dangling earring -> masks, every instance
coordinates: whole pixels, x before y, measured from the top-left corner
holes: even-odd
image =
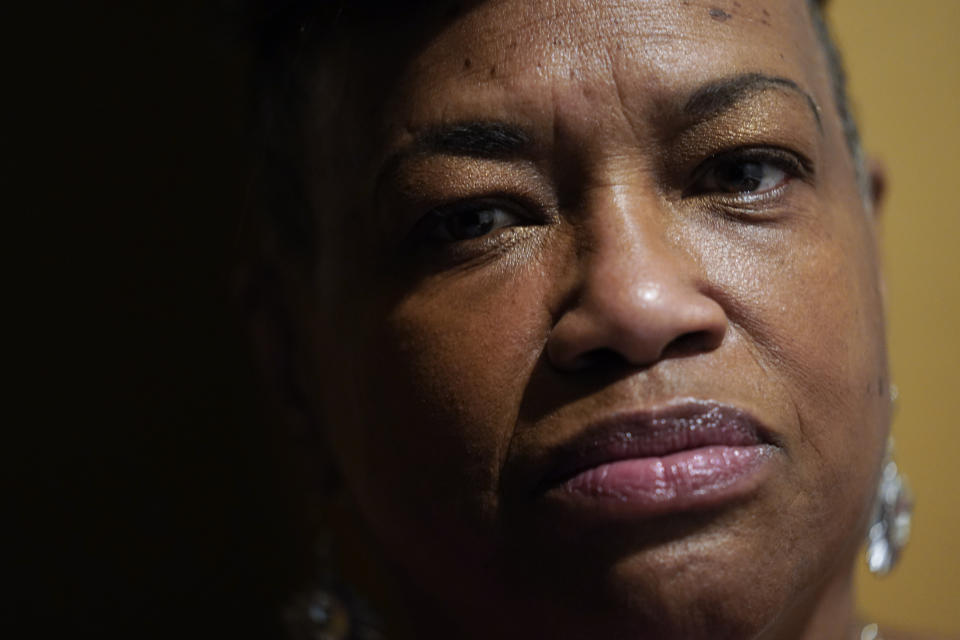
[[[337,576],[334,567],[332,535],[321,535],[317,541],[316,550],[320,574],[313,588],[296,596],[283,611],[283,620],[289,637],[295,640],[383,640],[382,623],[368,602],[359,594]]]
[[[906,479],[899,471],[893,459],[893,438],[889,437],[887,445],[887,449],[882,468],[873,513],[872,524],[868,532],[866,558],[870,572],[876,575],[885,575],[893,568],[909,538],[913,506],[913,496]],[[895,386],[891,385],[890,396],[895,410],[898,392]]]

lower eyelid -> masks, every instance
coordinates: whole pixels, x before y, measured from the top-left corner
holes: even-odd
[[[767,191],[750,194],[706,194],[701,201],[705,211],[719,212],[737,218],[748,218],[761,219],[767,216],[773,216],[784,210],[789,198],[791,185],[796,179],[790,176],[785,182]]]

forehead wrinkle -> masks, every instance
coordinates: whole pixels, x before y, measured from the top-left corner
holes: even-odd
[[[430,56],[430,49],[444,50],[447,38],[461,41],[460,48],[472,63],[468,69],[459,69],[458,75],[486,83],[498,81],[505,70],[520,69],[542,75],[554,73],[586,70],[590,62],[599,63],[607,69],[612,61],[610,47],[612,42],[634,54],[658,48],[684,34],[661,19],[668,11],[662,6],[649,6],[631,2],[604,2],[590,3],[552,0],[545,11],[534,11],[535,2],[521,10],[534,18],[518,21],[512,14],[508,19],[498,20],[498,13],[506,13],[506,7],[516,9],[515,5],[502,2],[481,6],[462,20],[454,29],[427,48],[427,58],[432,58],[423,71],[439,71],[442,67],[461,64],[462,60],[448,55]],[[634,63],[643,63],[646,55],[632,55]],[[523,56],[516,56],[517,49],[525,49]],[[499,73],[491,74],[493,67]],[[476,64],[475,55],[481,59]]]
[[[518,34],[531,34],[538,31],[550,33],[554,35],[561,34],[576,45],[593,42],[594,38],[583,38],[587,29],[594,30],[597,25],[614,23],[618,25],[630,14],[646,15],[650,13],[649,8],[644,12],[639,11],[635,2],[587,2],[549,0],[547,3],[551,9],[549,13],[533,10],[534,3],[529,3],[533,19],[512,22],[512,27],[504,30],[500,24],[490,26],[484,31],[511,36]],[[491,6],[497,7],[505,5],[509,6],[510,2],[500,2]],[[610,13],[616,14],[613,19],[608,18]]]
[[[420,92],[436,94],[449,103],[474,104],[476,99],[461,99],[460,93],[494,86],[511,103],[516,97],[537,96],[536,85],[540,84],[551,104],[540,113],[547,116],[551,111],[554,124],[559,122],[556,112],[565,101],[569,107],[571,98],[587,98],[595,104],[594,98],[605,96],[614,98],[617,110],[629,121],[627,105],[628,84],[641,84],[646,94],[659,93],[670,80],[655,72],[664,64],[662,51],[688,49],[686,42],[700,41],[684,28],[660,17],[669,12],[662,6],[639,6],[634,3],[603,3],[599,5],[567,2],[550,2],[551,12],[532,21],[509,21],[513,26],[506,30],[498,27],[503,21],[491,20],[488,14],[469,17],[456,28],[429,47],[425,58],[414,72]],[[470,62],[468,68],[463,67],[463,58],[449,55],[431,55],[430,48],[443,53],[445,39],[457,40],[467,34],[468,45],[458,47]],[[497,101],[495,94],[472,94],[483,102]],[[630,76],[644,76],[641,81]],[[478,21],[482,28],[473,28]]]

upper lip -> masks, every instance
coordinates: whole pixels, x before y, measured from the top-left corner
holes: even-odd
[[[665,407],[639,411],[618,413],[590,424],[572,439],[554,448],[549,454],[541,487],[547,489],[563,482],[588,469],[620,460],[662,456],[685,450],[717,445],[734,446],[746,446],[776,443],[775,438],[761,422],[746,411],[737,407],[712,401],[685,400]]]

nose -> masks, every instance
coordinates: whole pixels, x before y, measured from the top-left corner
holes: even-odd
[[[549,336],[546,347],[547,357],[553,366],[562,371],[577,371],[613,361],[636,367],[649,367],[664,359],[708,352],[721,346],[727,329],[728,319],[722,306],[710,294],[710,288],[693,254],[676,241],[669,242],[659,213],[645,215],[635,207],[612,207],[594,214],[584,228],[589,235],[588,249],[581,251],[576,264],[577,273],[575,289],[566,298],[573,301],[562,311]]]

